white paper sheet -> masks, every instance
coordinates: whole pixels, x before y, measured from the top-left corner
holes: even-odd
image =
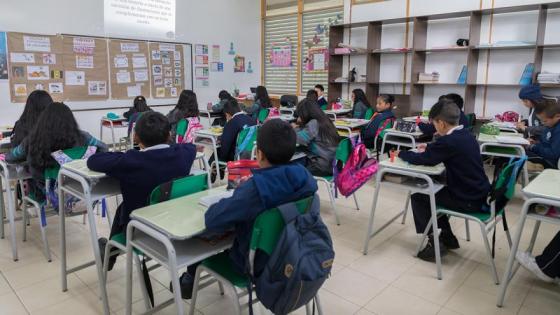
[[[130,72],[122,70],[120,70],[120,71],[116,73],[116,79],[118,84],[123,84],[132,82],[131,81]]]
[[[85,72],[83,71],[66,71],[65,74],[65,84],[68,85],[78,86],[79,85],[85,85]]]

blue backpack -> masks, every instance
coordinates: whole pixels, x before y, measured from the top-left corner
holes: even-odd
[[[335,255],[329,231],[321,219],[319,212],[320,203],[317,194],[308,203],[308,211],[300,214],[295,202],[288,203],[277,207],[281,215],[285,225],[275,246],[261,273],[252,278],[257,296],[261,303],[275,314],[287,314],[310,302],[316,295],[322,285],[330,274]],[[252,243],[251,254],[254,259],[255,250]]]

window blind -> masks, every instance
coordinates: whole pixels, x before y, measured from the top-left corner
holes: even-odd
[[[289,15],[285,16],[264,19],[264,83],[270,93],[279,94],[295,94],[297,89],[297,48],[298,30],[297,15]],[[276,44],[285,44],[288,37],[291,44],[291,65],[286,67],[282,66],[273,66],[270,59],[272,47]]]

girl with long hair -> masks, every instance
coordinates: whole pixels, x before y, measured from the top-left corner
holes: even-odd
[[[352,114],[352,118],[363,119],[365,118],[365,115],[367,111],[371,106],[367,99],[366,95],[362,89],[354,89],[352,92],[352,96],[351,96],[353,103]]]
[[[13,148],[14,147],[18,146],[28,135],[36,124],[39,117],[46,107],[52,103],[53,101],[48,92],[41,90],[36,90],[31,92],[27,99],[23,113],[17,121],[14,126],[10,142]]]
[[[128,111],[123,114],[124,117],[128,119],[128,136],[130,136],[133,127],[135,123],[143,113],[148,112],[153,110],[147,105],[146,98],[143,96],[136,96],[133,101],[133,106]]]
[[[172,139],[175,139],[176,131],[176,126],[178,122],[182,119],[189,119],[189,124],[192,119],[193,123],[195,120],[199,123],[199,110],[198,106],[197,97],[195,93],[191,90],[183,90],[180,95],[177,104],[174,109],[167,114],[167,118],[168,118],[171,125],[171,131]]]
[[[261,86],[257,86],[253,105],[245,108],[245,112],[250,115],[254,118],[256,119],[260,110],[264,108],[271,108],[272,104],[266,88],[267,87]]]

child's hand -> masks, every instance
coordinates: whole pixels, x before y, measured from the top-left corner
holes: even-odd
[[[535,139],[531,138],[528,139],[528,140],[531,146],[532,145],[533,145],[537,143],[537,141]]]
[[[418,145],[417,144],[416,150],[417,148],[418,153],[422,153],[425,152],[426,148],[427,148],[427,144],[426,143],[422,143]]]

